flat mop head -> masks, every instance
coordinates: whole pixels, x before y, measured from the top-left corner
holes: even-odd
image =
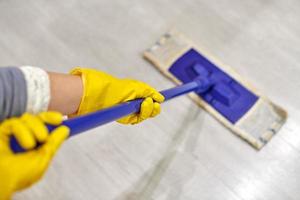
[[[200,48],[195,46],[192,42],[176,31],[171,31],[163,36],[156,44],[144,52],[144,57],[152,63],[166,76],[178,84],[190,82],[200,77],[210,81],[212,83],[210,89],[205,92],[199,92],[191,93],[190,96],[196,103],[212,115],[233,132],[248,142],[257,149],[261,149],[272,137],[279,130],[286,120],[287,116],[286,111],[273,103],[261,94],[230,67],[219,62]]]

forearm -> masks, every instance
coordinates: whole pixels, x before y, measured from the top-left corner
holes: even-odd
[[[57,111],[65,115],[69,115],[76,112],[81,100],[82,90],[82,82],[80,77],[68,74],[59,73],[51,72],[47,72],[40,68],[34,67],[26,66],[20,68],[22,71],[25,77],[27,88],[27,103],[26,112],[34,114],[44,111],[50,110]]]
[[[82,81],[80,76],[71,75],[59,73],[52,72],[48,72],[50,82],[50,86],[51,96],[49,105],[48,110],[53,110],[58,111],[66,115],[75,114],[80,104],[83,92],[83,86]]]
[[[52,110],[58,111],[67,116],[76,112],[80,104],[83,91],[83,84],[80,76],[71,75],[51,72],[47,72],[39,68],[31,67],[0,67],[0,122],[7,118],[19,116],[25,112],[36,114],[43,111]]]

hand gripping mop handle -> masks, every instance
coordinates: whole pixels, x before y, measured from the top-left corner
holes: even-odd
[[[116,106],[105,109],[88,114],[73,118],[63,121],[62,125],[64,125],[70,128],[70,133],[69,137],[70,137],[83,132],[105,124],[111,122],[128,115],[139,112],[141,104],[144,99],[138,99],[123,103]],[[202,92],[206,91],[208,88],[208,84],[200,80],[196,80],[167,90],[161,91],[161,94],[165,97],[165,101],[169,100],[173,98],[193,91]],[[12,150],[16,153],[25,151],[18,143],[15,137],[11,137],[10,142],[10,146]],[[47,125],[49,132],[56,128],[55,126]]]

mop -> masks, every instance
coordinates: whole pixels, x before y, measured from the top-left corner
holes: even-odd
[[[165,75],[180,86],[161,91],[161,93],[165,98],[165,102],[176,97],[189,93],[190,97],[200,106],[233,132],[248,142],[257,149],[261,149],[281,127],[286,120],[287,114],[282,108],[276,105],[262,95],[228,66],[224,65],[205,54],[203,50],[196,46],[182,35],[175,31],[171,31],[163,36],[155,45],[144,52],[144,57],[152,63]],[[127,102],[102,110],[96,112],[65,120],[62,124],[70,128],[70,137],[94,128],[116,120],[130,114],[139,112],[143,99],[137,99],[132,101]],[[10,140],[11,149],[16,153],[24,151],[13,136]],[[56,127],[48,125],[49,132]]]
[[[161,37],[159,41],[153,46],[144,52],[144,57],[152,63],[158,70],[177,84],[185,84],[191,81],[199,81],[208,87],[202,91],[198,89],[189,95],[194,101],[234,133],[246,141],[254,147],[259,150],[271,139],[273,135],[277,133],[286,120],[287,116],[287,112],[279,106],[273,103],[266,97],[261,94],[249,83],[230,67],[220,62],[201,48],[195,45],[191,41],[181,34],[173,30]]]

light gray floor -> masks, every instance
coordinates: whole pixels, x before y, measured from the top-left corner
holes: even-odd
[[[227,130],[209,115],[205,113],[186,97],[182,97],[163,105],[162,115],[137,126],[122,126],[115,123],[99,128],[67,141],[59,152],[43,180],[32,188],[16,195],[14,199],[85,200],[93,199],[114,200],[197,200],[201,199],[210,200],[258,200],[262,199],[279,200],[300,200],[300,98],[300,11],[300,2],[296,0],[251,0],[246,1],[234,0],[177,0],[133,0],[129,1],[121,0],[69,0],[65,1],[55,0],[50,1],[28,0],[24,1],[12,0],[0,0],[0,65],[33,65],[60,72],[66,72],[77,65],[98,68],[121,77],[130,77],[142,80],[160,89],[164,89],[174,86],[141,57],[141,53],[165,32],[171,28],[176,28],[187,35],[198,44],[202,45],[223,62],[232,66],[275,102],[287,109],[289,113],[288,123],[262,151],[258,152]]]

